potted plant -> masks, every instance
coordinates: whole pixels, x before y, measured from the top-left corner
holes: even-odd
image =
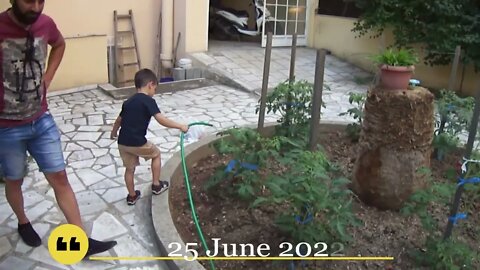
[[[417,56],[413,50],[405,49],[402,48],[397,50],[388,49],[379,54],[378,54],[373,57],[373,61],[379,66],[380,70],[380,86],[384,88],[389,90],[402,89],[407,89],[415,67],[414,65],[419,62]]]

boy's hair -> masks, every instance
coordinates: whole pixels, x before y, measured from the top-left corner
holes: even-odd
[[[157,78],[153,71],[149,69],[142,69],[135,73],[134,82],[136,88],[139,89],[146,86],[149,82],[157,83]]]

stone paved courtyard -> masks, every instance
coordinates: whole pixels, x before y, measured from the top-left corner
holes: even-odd
[[[211,70],[234,81],[238,85],[251,92],[260,93],[262,85],[265,54],[265,48],[261,48],[258,43],[220,41],[211,41],[209,43],[209,48],[208,52],[191,53],[191,57]],[[334,94],[345,95],[349,92],[365,92],[373,78],[372,75],[332,55],[327,55],[325,60],[324,83],[329,86],[334,90]],[[270,89],[289,78],[290,67],[291,49],[286,47],[272,47],[269,82]],[[316,50],[308,47],[297,47],[295,66],[295,75],[297,80],[306,80],[313,83],[314,81],[316,60]]]
[[[151,178],[149,164],[142,160],[136,175],[136,187],[140,189],[145,196],[134,206],[127,206],[125,201],[126,193],[123,178],[124,169],[120,160],[116,142],[109,139],[111,125],[119,112],[122,101],[113,99],[99,90],[95,89],[61,95],[57,94],[49,97],[50,108],[61,131],[63,147],[68,166],[67,172],[71,183],[76,194],[85,223],[87,233],[96,238],[103,240],[117,239],[118,244],[114,249],[97,256],[160,256],[158,247],[154,241],[150,208],[151,204],[151,193],[150,188]],[[167,269],[163,262],[155,261],[89,261],[71,266],[62,266],[51,259],[47,247],[48,236],[53,229],[66,221],[56,203],[51,189],[42,174],[38,172],[36,165],[33,161],[23,186],[25,193],[25,204],[28,216],[43,240],[43,245],[37,248],[30,248],[20,240],[16,231],[17,221],[7,203],[3,191],[0,197],[0,269],[43,270],[74,269],[150,270]],[[255,124],[258,119],[254,112],[258,97],[221,85],[154,96],[161,110],[169,117],[178,121],[206,121],[214,125],[208,132],[212,132],[236,125]],[[152,120],[147,137],[161,148],[163,164],[174,152],[179,150],[179,131],[164,128]],[[337,100],[327,92],[324,97],[328,108],[324,110],[323,119],[348,121],[351,119],[339,117],[338,113],[347,110],[350,105],[344,100]],[[265,122],[273,122],[276,118],[270,114]]]

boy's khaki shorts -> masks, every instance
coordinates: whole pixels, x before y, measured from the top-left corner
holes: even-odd
[[[140,164],[139,161],[139,156],[147,160],[155,158],[160,155],[160,151],[157,146],[149,141],[144,145],[138,147],[134,147],[122,145],[119,144],[118,147],[120,155],[123,161],[124,166],[128,169],[133,169]]]

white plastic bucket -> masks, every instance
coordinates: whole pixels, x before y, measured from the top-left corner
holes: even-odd
[[[192,60],[187,58],[183,58],[179,60],[177,64],[179,68],[187,69],[192,68]]]

